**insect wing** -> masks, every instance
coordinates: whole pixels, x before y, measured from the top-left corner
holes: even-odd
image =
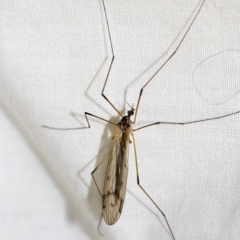
[[[122,211],[126,190],[127,179],[128,173],[128,167],[129,149],[130,135],[131,131],[128,127],[123,134],[120,129],[117,125],[113,139],[113,143],[111,152],[108,161],[103,191],[103,209],[102,214],[106,223],[110,225],[114,224],[120,216]]]

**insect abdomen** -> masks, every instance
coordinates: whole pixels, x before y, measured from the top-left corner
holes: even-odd
[[[102,212],[105,222],[109,225],[115,224],[121,214],[124,202],[126,190],[126,186],[128,173],[128,157],[129,141],[130,131],[126,131],[123,133],[119,132],[121,131],[119,127],[117,127],[113,140],[113,144],[111,153],[109,157],[108,164],[106,172],[105,182],[104,183],[102,208],[103,208]]]

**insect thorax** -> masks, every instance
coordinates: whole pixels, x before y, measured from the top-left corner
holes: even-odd
[[[125,133],[125,130],[130,127],[131,127],[132,122],[131,121],[129,116],[124,116],[120,121],[118,124],[118,125],[123,133],[124,131]]]

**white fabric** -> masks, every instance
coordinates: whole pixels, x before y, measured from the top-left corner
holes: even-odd
[[[90,174],[97,164],[109,151],[113,130],[110,124],[91,118],[91,129],[71,131],[57,131],[41,128],[41,124],[56,127],[83,127],[87,125],[84,115],[86,111],[115,122],[119,121],[117,114],[101,96],[101,91],[109,64],[109,41],[100,0],[73,1],[27,1],[2,0],[0,4],[0,156],[0,239],[7,240],[50,239],[115,239],[171,239],[162,216],[137,185],[133,148],[131,143],[128,188],[122,215],[116,225],[108,226],[102,221],[100,227],[101,236],[97,228],[101,212],[101,200]],[[135,133],[141,183],[168,218],[176,239],[240,239],[240,114],[223,119],[184,126],[158,125]],[[219,116],[240,110],[239,98],[240,28],[240,5],[238,0],[216,0],[206,2],[200,14],[176,55],[144,90],[137,118],[137,127],[157,121],[189,121]],[[163,61],[165,51],[173,48],[186,29],[188,19],[199,1],[186,0],[182,1],[106,1],[106,5],[115,54],[115,61],[106,88],[105,94],[121,112],[129,108],[126,102],[135,106],[140,89]]]

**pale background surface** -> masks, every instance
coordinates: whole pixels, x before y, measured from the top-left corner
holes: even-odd
[[[44,124],[56,127],[76,127],[87,126],[83,113],[87,111],[114,121],[118,121],[117,115],[100,95],[109,61],[106,50],[109,38],[104,39],[103,17],[99,0],[41,1],[21,1],[3,0],[0,4],[0,176],[0,239],[9,240],[43,239],[47,240],[60,239],[170,239],[161,217],[149,200],[137,186],[132,151],[130,157],[129,182],[123,214],[116,225],[108,227],[103,221],[100,227],[103,237],[98,234],[97,227],[101,211],[101,200],[89,174],[108,151],[112,128],[100,121],[92,119],[90,129],[75,131],[53,131],[40,128]],[[240,114],[225,119],[186,126],[155,126],[135,133],[137,148],[141,183],[166,214],[177,239],[240,239]],[[208,0],[179,51],[174,58],[144,91],[138,116],[138,126],[157,121],[188,121],[227,114],[240,109],[238,92],[240,88],[240,5],[238,0]],[[196,0],[172,1],[121,1],[106,0],[106,4],[116,58],[105,93],[122,112],[126,106],[125,101],[136,104],[140,88],[163,60],[162,56],[180,33],[184,32],[183,26],[197,5]],[[71,111],[77,116],[78,122],[71,115]]]

